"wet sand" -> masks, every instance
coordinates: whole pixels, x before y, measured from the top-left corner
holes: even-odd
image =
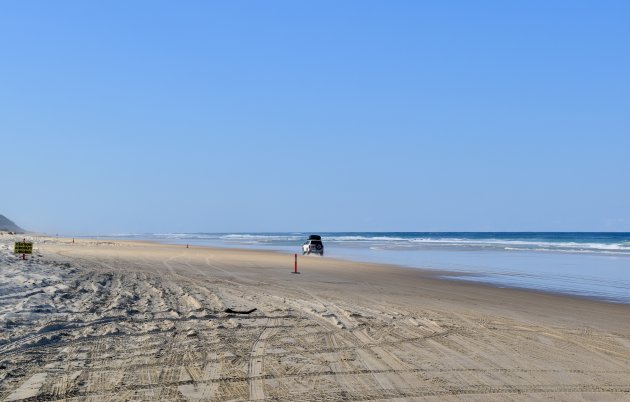
[[[0,297],[0,400],[288,400],[292,401],[383,400],[630,400],[630,306],[570,297],[439,279],[434,272],[390,266],[343,261],[313,256],[299,256],[299,275],[293,275],[293,256],[274,252],[177,246],[138,242],[101,241],[40,238],[32,261],[23,263],[3,247],[0,261],[3,272]],[[5,235],[0,240],[5,247],[13,240]]]

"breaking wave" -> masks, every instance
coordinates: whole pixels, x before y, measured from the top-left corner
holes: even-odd
[[[430,249],[469,250],[500,250],[510,252],[527,251],[569,253],[612,254],[630,254],[630,233],[517,233],[484,233],[394,232],[319,232],[323,240],[328,244],[358,248],[385,250],[417,250]],[[308,237],[308,233],[299,232],[257,233],[177,233],[134,234],[117,234],[110,237],[127,238],[146,238],[161,241],[209,241],[231,245],[239,244],[269,246],[284,246],[299,245]]]

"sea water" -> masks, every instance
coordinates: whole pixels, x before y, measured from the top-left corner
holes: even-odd
[[[524,288],[569,294],[622,303],[630,303],[630,233],[499,233],[390,232],[333,232],[320,234],[324,243],[326,256],[361,261],[393,264],[449,272],[444,274],[445,278],[488,283],[496,286]],[[171,243],[274,250],[301,254],[301,245],[311,233],[166,233],[161,234],[117,235],[110,237],[152,240]]]

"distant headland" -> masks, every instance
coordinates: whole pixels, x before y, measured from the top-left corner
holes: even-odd
[[[23,233],[26,231],[25,230],[16,225],[14,222],[7,218],[3,215],[0,214],[0,231],[5,231],[19,233]]]

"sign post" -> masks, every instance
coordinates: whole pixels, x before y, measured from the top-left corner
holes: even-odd
[[[14,249],[14,253],[17,254],[22,254],[22,259],[26,261],[26,254],[32,254],[33,243],[32,242],[28,242],[24,239],[23,238],[23,242],[15,242]]]

